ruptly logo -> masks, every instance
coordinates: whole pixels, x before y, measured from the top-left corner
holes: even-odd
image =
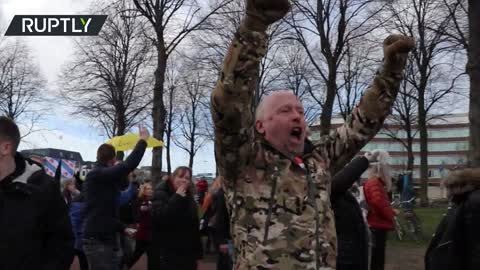
[[[5,34],[7,36],[93,36],[98,35],[102,27],[106,20],[107,15],[15,15]]]

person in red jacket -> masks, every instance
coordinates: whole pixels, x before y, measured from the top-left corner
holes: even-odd
[[[371,166],[369,179],[364,183],[364,191],[366,200],[369,208],[367,218],[370,229],[372,233],[373,241],[371,264],[371,270],[383,270],[385,261],[385,247],[388,231],[394,228],[394,222],[393,220],[396,213],[390,204],[387,193],[390,191],[391,187],[390,169],[387,160],[389,156],[387,152],[382,151],[379,155],[379,162]]]

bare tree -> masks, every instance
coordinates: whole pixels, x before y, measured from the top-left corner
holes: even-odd
[[[453,49],[466,52],[468,57],[468,62],[466,66],[466,71],[469,76],[470,82],[469,114],[470,128],[470,150],[469,158],[470,166],[476,167],[480,166],[480,120],[480,87],[480,51],[479,47],[480,43],[480,19],[478,15],[480,11],[480,5],[478,1],[466,0],[443,0],[444,7],[447,9],[447,15],[452,19],[452,24],[441,32],[453,45]]]
[[[205,15],[201,15],[202,8],[196,0],[132,0],[140,14],[146,18],[150,24],[154,33],[154,38],[151,38],[156,50],[156,69],[154,73],[155,83],[153,89],[153,106],[152,110],[153,128],[153,134],[156,138],[163,139],[165,128],[166,112],[164,100],[165,73],[167,66],[167,61],[170,56],[188,35],[200,28],[205,21],[227,3],[232,0],[226,0],[218,6],[213,8]],[[153,150],[152,167],[152,179],[159,179],[162,168],[162,150],[159,148]]]
[[[151,83],[147,76],[149,62],[151,58],[150,45],[147,39],[142,35],[144,24],[135,14],[135,10],[131,9],[125,0],[120,0],[102,10],[110,15],[98,37],[77,41],[76,51],[76,58],[66,66],[63,72],[63,88],[62,95],[75,109],[74,114],[85,116],[100,125],[109,137],[122,135],[135,125],[144,120],[148,116],[147,111],[151,102],[151,95],[147,89]],[[123,159],[123,153],[119,152],[119,159]]]
[[[445,16],[450,17],[451,23],[447,25],[442,29],[438,29],[434,28],[430,30],[438,31],[452,44],[452,49],[463,50],[468,51],[468,37],[469,39],[468,30],[469,32],[468,25],[468,9],[467,0],[443,0],[443,7],[445,10]]]
[[[208,139],[202,136],[202,127],[205,123],[203,118],[206,114],[201,110],[204,108],[201,101],[206,96],[207,89],[202,80],[204,76],[200,70],[194,70],[190,72],[185,72],[181,85],[182,89],[183,99],[179,104],[181,108],[179,129],[178,136],[175,136],[174,141],[177,146],[188,154],[189,158],[189,167],[193,169],[194,158],[200,148],[203,147]],[[190,67],[194,65],[189,65]]]
[[[471,167],[480,167],[480,15],[480,1],[468,0],[469,37],[468,58],[467,72],[470,78],[470,111],[469,115],[470,125],[470,155],[469,159]]]
[[[414,165],[414,160],[413,145],[414,139],[418,133],[418,129],[415,129],[416,123],[418,123],[418,100],[415,90],[407,80],[404,80],[401,85],[399,96],[395,102],[393,108],[393,112],[389,119],[388,123],[381,132],[386,135],[402,144],[407,151],[407,165],[406,170],[413,171]],[[413,65],[411,60],[406,68],[405,76],[410,78],[413,71]],[[400,132],[404,132],[406,136],[402,136]]]
[[[224,6],[202,27],[203,31],[197,33],[193,38],[196,48],[201,48],[198,52],[203,56],[197,59],[207,68],[214,70],[220,70],[225,51],[227,50],[231,40],[241,23],[245,9],[245,5],[244,1],[233,1]],[[281,22],[270,26],[267,32],[267,39],[265,55],[260,62],[259,77],[252,102],[252,113],[254,112],[262,96],[271,91],[282,87],[279,83],[280,69],[276,60],[280,55],[284,35],[287,31],[287,25]],[[214,7],[219,5],[222,0],[211,0],[210,5]],[[217,76],[211,77],[214,83]]]
[[[445,69],[451,67],[448,60],[443,62],[441,61],[449,58],[446,48],[446,40],[441,33],[451,22],[451,18],[445,16],[444,10],[441,2],[434,0],[402,0],[389,4],[388,10],[393,19],[394,28],[399,30],[403,34],[415,37],[417,42],[416,47],[412,52],[413,62],[413,71],[406,79],[416,91],[416,95],[418,114],[418,126],[420,137],[420,167],[421,189],[420,197],[422,206],[428,204],[428,132],[427,128],[428,118],[428,113],[434,106],[453,93],[455,80],[459,77],[451,77]]]
[[[180,108],[178,107],[179,91],[181,80],[181,76],[178,65],[178,61],[176,57],[171,57],[169,60],[169,65],[167,65],[166,76],[166,97],[165,97],[167,106],[166,107],[167,114],[166,117],[166,128],[165,133],[166,137],[165,144],[166,153],[167,169],[167,173],[170,175],[172,171],[171,161],[172,141],[172,136],[179,126],[178,116],[180,113]]]
[[[280,73],[279,82],[281,83],[282,87],[293,91],[296,96],[297,96],[304,106],[306,122],[311,124],[318,119],[320,109],[317,102],[314,101],[310,93],[317,82],[314,69],[303,48],[303,47],[293,40],[288,43],[283,44],[279,59],[280,59],[278,65],[281,72]]]
[[[334,103],[338,87],[337,83],[339,66],[346,53],[347,48],[346,44],[351,43],[364,37],[376,29],[379,25],[374,23],[372,19],[380,13],[383,8],[383,4],[377,4],[378,1],[366,0],[317,0],[313,1],[293,0],[293,10],[287,21],[293,29],[294,33],[294,37],[304,48],[312,63],[324,84],[325,92],[321,91],[317,89],[315,94],[319,104],[322,108],[320,131],[322,135],[330,133],[330,126]],[[370,10],[369,7],[375,3],[375,9]]]
[[[37,131],[37,125],[44,111],[43,104],[46,100],[46,82],[40,72],[40,68],[35,62],[26,44],[17,39],[12,42],[3,41],[0,45],[0,114],[4,115],[18,122],[26,127],[27,131],[23,133],[24,138],[33,132]]]
[[[338,106],[340,113],[344,120],[351,112],[356,104],[358,103],[363,92],[370,85],[370,80],[373,76],[374,72],[373,68],[378,65],[371,58],[373,51],[373,46],[368,46],[368,43],[358,44],[353,46],[348,42],[346,43],[345,56],[338,70],[339,76],[339,82],[338,89],[336,92]]]

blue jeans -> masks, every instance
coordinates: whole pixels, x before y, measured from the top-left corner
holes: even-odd
[[[83,246],[84,252],[87,258],[89,270],[118,270],[120,266],[121,256],[121,251],[119,248],[118,244],[105,242],[92,238],[87,239],[83,239]]]

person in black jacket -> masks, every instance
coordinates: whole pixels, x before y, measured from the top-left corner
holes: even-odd
[[[175,270],[197,270],[197,262],[202,256],[202,252],[199,228],[199,222],[197,205],[194,199],[195,190],[191,180],[191,170],[187,167],[178,167],[172,174],[168,180],[159,184],[155,189],[152,201],[151,215],[152,221],[152,241],[151,252],[152,256],[148,258],[149,262],[148,269]]]
[[[232,258],[230,252],[231,248],[228,247],[231,245],[230,224],[230,218],[226,204],[225,195],[223,187],[223,177],[217,177],[213,183],[207,196],[212,196],[203,217],[203,221],[208,224],[206,226],[211,233],[213,242],[218,255],[217,260],[217,270],[231,270],[233,266]]]
[[[147,145],[146,141],[149,137],[148,131],[141,127],[139,134],[140,139],[129,157],[123,162],[115,164],[115,150],[113,146],[106,144],[101,145],[97,152],[97,166],[87,174],[84,185],[85,203],[85,213],[83,246],[89,265],[89,270],[109,270],[118,269],[121,258],[118,236],[123,233],[130,234],[135,233],[120,222],[118,215],[118,206],[117,199],[120,193],[120,182],[127,178],[128,174],[134,170],[139,164],[144,154]]]
[[[60,193],[59,186],[53,179],[45,173],[41,165],[25,158],[16,152],[20,141],[20,133],[16,124],[11,120],[5,117],[0,117],[0,270],[29,270],[33,269],[44,270],[68,270],[73,260],[74,255],[72,230],[66,206]]]
[[[213,194],[212,205],[214,209],[215,215],[215,219],[213,224],[214,228],[214,234],[213,240],[218,252],[217,266],[217,270],[231,270],[233,266],[231,250],[230,245],[232,245],[231,241],[230,228],[230,223],[229,214],[226,206],[225,195],[222,187]]]
[[[368,229],[360,207],[355,197],[351,194],[349,190],[357,179],[368,169],[370,162],[374,162],[379,152],[368,153],[362,157],[357,157],[354,159],[333,177],[331,188],[331,199],[335,220],[337,236],[337,270],[368,270],[369,266],[369,238]]]
[[[451,206],[439,225],[429,246],[425,258],[425,270],[480,270],[480,168],[475,169],[466,169],[452,173],[445,181],[448,196],[451,201]]]

